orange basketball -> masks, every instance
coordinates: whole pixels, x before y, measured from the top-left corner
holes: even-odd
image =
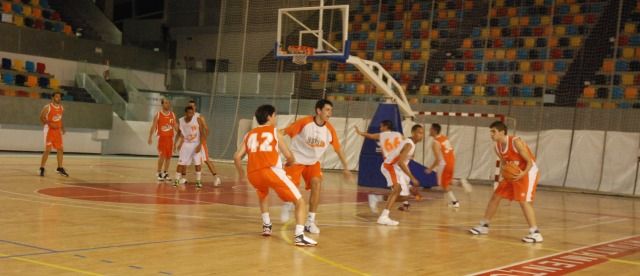
[[[512,180],[514,179],[516,175],[520,174],[522,172],[520,168],[514,163],[507,163],[501,167],[501,174],[504,179],[508,180]]]

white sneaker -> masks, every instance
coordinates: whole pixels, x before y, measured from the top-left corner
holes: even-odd
[[[309,247],[316,246],[318,243],[314,240],[310,238],[305,236],[304,234],[300,234],[300,235],[295,236],[294,240],[294,244],[297,246],[302,246]]]
[[[479,225],[470,229],[469,228],[469,232],[474,235],[485,235],[489,233],[489,229],[488,225]]]
[[[287,202],[282,206],[281,211],[281,217],[280,215],[281,221],[282,223],[289,221],[290,217],[290,213],[293,209],[294,207],[292,203],[288,202]]]
[[[314,234],[318,234],[321,232],[315,223],[316,222],[307,222],[309,223],[305,224],[304,230],[307,232]]]
[[[522,238],[522,241],[526,243],[539,243],[543,242],[543,237],[539,231],[537,231],[533,233],[530,233],[526,236]]]
[[[459,208],[460,206],[459,202],[457,201],[453,202],[450,202],[448,206],[452,208]]]
[[[391,219],[387,216],[380,216],[377,221],[378,224],[385,225],[394,226],[399,225],[399,222]]]
[[[221,180],[219,176],[215,175],[214,177],[213,186],[215,187],[219,187],[221,184]]]
[[[180,182],[178,183],[183,185],[187,183],[187,179],[186,178],[182,178],[178,181]]]
[[[379,196],[374,194],[369,194],[368,197],[368,202],[372,213],[378,213],[378,210],[377,205],[380,200]]]
[[[464,190],[468,193],[472,192],[473,188],[472,186],[467,179],[460,179],[461,184]]]

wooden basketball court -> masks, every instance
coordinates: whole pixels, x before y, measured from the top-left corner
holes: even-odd
[[[473,194],[466,194],[460,189],[456,190],[462,205],[459,210],[449,209],[441,192],[426,191],[427,200],[414,203],[409,212],[392,211],[391,217],[400,221],[400,226],[391,227],[374,224],[378,215],[371,212],[366,202],[368,190],[344,182],[338,173],[327,172],[318,219],[321,235],[310,235],[320,243],[317,248],[297,248],[291,244],[293,221],[282,224],[279,218],[280,201],[273,195],[271,216],[274,223],[274,235],[268,239],[261,236],[261,222],[255,194],[249,184],[236,181],[232,164],[217,164],[223,179],[222,188],[211,187],[211,174],[205,173],[205,188],[198,192],[192,185],[178,189],[155,181],[155,158],[66,155],[65,166],[71,177],[65,178],[55,174],[55,156],[49,159],[46,178],[36,175],[40,155],[28,154],[2,154],[0,158],[0,207],[0,275],[253,275],[257,274],[288,275],[398,275],[402,273],[417,275],[459,275],[493,271],[497,275],[558,275],[571,272],[588,275],[640,275],[640,202],[633,198],[538,190],[535,208],[545,241],[541,244],[525,244],[519,241],[528,229],[518,205],[504,202],[492,223],[490,235],[477,237],[467,234],[468,227],[478,224],[491,193],[491,186],[475,185]]]

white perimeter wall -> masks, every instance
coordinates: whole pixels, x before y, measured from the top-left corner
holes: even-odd
[[[547,130],[539,133],[535,132],[518,132],[517,136],[521,137],[529,146],[536,156],[541,175],[540,185],[575,188],[622,194],[634,194],[634,186],[636,194],[640,194],[640,183],[636,183],[638,158],[640,154],[640,133],[607,132],[605,141],[605,131],[576,130],[573,134],[573,145],[571,145],[572,130]],[[488,129],[468,126],[444,126],[442,132],[448,135],[456,154],[456,163],[455,178],[462,178],[492,180],[494,175],[496,156],[493,150],[494,145],[490,138]],[[369,120],[349,118],[332,118],[331,122],[335,127],[348,160],[350,170],[357,170],[359,155],[364,139],[355,133],[354,127],[358,126],[361,130],[367,130]],[[426,165],[434,161],[430,146],[431,138],[427,137],[416,149],[415,160]],[[321,161],[324,169],[340,169],[341,165],[336,154],[330,149]],[[282,128],[293,122],[294,117],[290,115],[278,115],[278,128]],[[244,119],[238,131],[240,139],[251,125],[255,126],[255,121],[251,123]],[[413,122],[405,121],[403,125],[404,133],[409,133]]]
[[[549,130],[538,133],[532,132],[517,132],[536,155],[541,174],[540,185],[575,188],[622,194],[635,194],[640,194],[640,183],[636,183],[637,163],[640,152],[640,133],[607,132],[605,141],[605,132],[580,130],[574,131],[573,146],[570,142],[572,134],[570,130]],[[124,121],[114,115],[112,131],[103,131],[76,129],[69,129],[64,138],[65,152],[116,154],[156,155],[156,138],[151,146],[147,144],[150,122]],[[496,157],[489,136],[488,129],[465,126],[445,127],[442,132],[448,135],[456,153],[456,178],[464,178],[490,180],[493,176]],[[7,125],[0,125],[0,150],[41,151],[43,146],[43,133],[41,128]],[[350,170],[357,170],[359,154],[364,138],[355,134],[354,126],[366,129],[368,121],[361,119],[332,118],[331,122],[335,127],[348,160]],[[415,160],[427,165],[434,160],[429,145],[432,139],[428,138],[417,146]],[[322,161],[323,169],[340,169],[341,165],[335,153],[330,148]],[[248,120],[241,120],[238,131],[238,143],[242,137],[255,123]],[[294,121],[294,115],[278,115],[278,128],[282,128]],[[413,123],[405,121],[404,129],[407,134]]]

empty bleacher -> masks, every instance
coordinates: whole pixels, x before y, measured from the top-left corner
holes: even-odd
[[[492,0],[482,25],[473,26],[469,35],[461,29],[466,20],[465,15],[478,8],[480,1],[417,1],[401,0],[379,1],[364,0],[351,6],[350,23],[351,55],[380,62],[406,90],[412,103],[432,103],[534,106],[544,104],[544,94],[555,94],[570,66],[574,62],[609,1],[583,0]],[[618,47],[604,63],[602,71],[586,90],[584,98],[595,98],[619,101],[606,107],[638,107],[637,88],[640,83],[640,9],[633,12],[629,21],[621,26]],[[375,89],[352,65],[315,61],[312,66],[311,80],[313,88],[320,88],[326,80],[328,96],[339,100],[367,100],[380,98]],[[426,68],[433,60],[428,60],[434,50],[446,53],[446,60],[434,79],[427,79]],[[462,38],[462,44],[456,48],[446,49],[447,41]],[[587,104],[581,103],[580,107],[605,107],[602,103]],[[341,39],[335,34],[330,39]]]
[[[50,98],[52,92],[57,91],[64,92],[63,100],[70,101],[95,102],[95,100],[83,89],[66,86],[61,86],[59,80],[47,72],[46,64],[39,62],[2,57],[0,71],[1,78],[0,85],[0,96],[10,96],[25,97],[37,99],[44,98]]]
[[[74,35],[72,27],[61,20],[61,14],[50,8],[47,0],[13,0],[15,1],[1,0],[2,9],[0,17],[2,23],[13,24],[17,26],[64,33],[71,36]]]
[[[580,107],[601,108],[640,108],[640,100],[638,90],[640,86],[640,33],[638,29],[640,26],[640,2],[637,2],[629,18],[624,24],[620,24],[619,34],[617,40],[612,48],[608,50],[608,57],[604,60],[600,70],[589,84],[584,86],[582,98],[578,104]]]

